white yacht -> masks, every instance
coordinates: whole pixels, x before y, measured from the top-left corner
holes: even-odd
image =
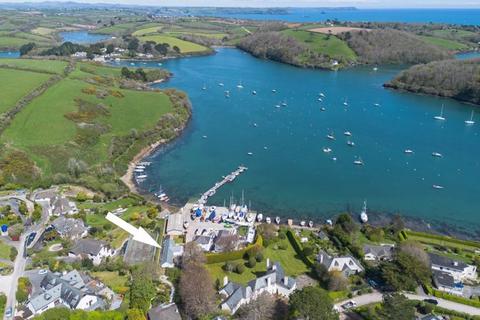
[[[353,162],[355,165],[359,165],[363,166],[364,164],[363,160],[359,157],[358,159],[354,160],[354,162]]]
[[[314,226],[313,221],[310,220],[308,223],[308,226],[311,228],[313,228],[313,224]]]
[[[332,149],[327,147],[324,147],[323,150],[324,153],[328,153],[332,152]]]
[[[276,93],[277,92],[276,89],[272,89],[272,93]]]
[[[319,95],[320,96],[324,98],[325,98],[325,94],[321,92]]]
[[[412,154],[415,152],[413,150],[409,149],[405,149],[404,152],[406,154]]]
[[[275,219],[275,223],[278,224],[280,224],[281,219],[279,219],[281,218],[277,216]]]
[[[440,185],[433,185],[432,187],[435,189],[444,189],[444,187]]]
[[[141,174],[143,175],[139,175],[135,178],[140,179],[146,179],[148,176],[145,174]]]
[[[270,224],[271,222],[271,218],[270,217],[266,217],[265,220],[267,224]]]
[[[373,70],[374,71],[378,71],[378,67],[374,67]]]
[[[374,103],[375,108],[376,107],[380,107],[380,104],[378,103]]]
[[[345,101],[343,103],[344,106],[348,106],[348,102],[346,98]]]
[[[300,226],[303,227],[307,224],[306,223],[303,219],[301,222],[300,220]]]
[[[474,110],[472,110],[471,116],[469,120],[466,120],[464,121],[466,125],[471,125],[475,124],[475,121],[473,119],[474,114]]]
[[[203,139],[207,139],[208,138],[207,135],[203,135],[202,137]]]
[[[257,93],[257,91],[253,90],[252,93],[252,95],[256,95]]]
[[[361,219],[362,223],[364,223],[368,222],[367,207],[367,203],[365,199],[364,204],[362,210],[360,214],[360,221]]]
[[[202,90],[206,90],[207,89],[206,85],[203,85]]]
[[[280,104],[283,106],[287,106],[287,102],[285,101]]]
[[[259,213],[257,216],[257,220],[258,222],[262,222],[263,218],[263,214]]]
[[[344,134],[346,136],[352,136],[352,133],[349,131],[345,131]]]
[[[252,156],[253,154],[253,152],[248,152],[247,155]]]
[[[217,84],[220,86],[221,87],[225,86],[224,85],[224,83],[221,82]]]
[[[241,82],[237,85],[238,90],[239,89],[243,89],[244,88]]]
[[[433,152],[432,155],[434,157],[442,158],[444,156],[442,154],[437,152]]]
[[[327,110],[326,109],[325,107],[321,107],[320,109],[322,112]]]
[[[332,132],[331,134],[327,134],[326,138],[327,136],[327,139],[334,140],[335,140],[335,137]]]
[[[444,105],[442,105],[441,111],[440,115],[434,116],[434,119],[441,121],[445,121],[446,119],[443,115],[444,109]]]

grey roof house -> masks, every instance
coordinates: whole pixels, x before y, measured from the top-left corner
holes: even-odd
[[[69,251],[69,256],[81,259],[86,258],[91,259],[95,266],[100,264],[104,258],[114,256],[116,253],[116,251],[108,246],[106,242],[94,239],[79,239],[75,244],[73,248]]]
[[[181,316],[180,315],[177,307],[175,303],[170,303],[172,304],[162,305],[163,304],[156,306],[158,307],[153,308],[148,311],[147,316],[148,320],[181,320]]]
[[[266,274],[251,281],[245,286],[233,282],[229,282],[226,276],[224,280],[224,287],[219,292],[224,298],[221,304],[221,309],[233,314],[243,305],[246,304],[255,299],[262,293],[277,294],[287,298],[296,288],[296,283],[295,279],[287,276],[286,275],[281,265],[277,262],[270,266],[269,260],[267,258],[267,270]]]
[[[462,261],[453,260],[453,259],[435,254],[429,253],[430,260],[431,264],[431,269],[444,272],[450,274],[456,282],[467,280],[477,280],[477,268],[473,265],[469,265]]]
[[[448,273],[436,270],[433,270],[433,282],[435,286],[438,290],[457,295],[462,295],[463,293],[463,284],[460,282],[456,282],[453,276]]]
[[[367,261],[380,261],[391,260],[393,256],[394,250],[394,245],[387,244],[375,245],[371,245],[367,244],[363,246],[364,254],[364,259]]]
[[[70,218],[64,217],[66,216],[62,216],[52,221],[52,225],[61,237],[66,238],[73,240],[80,239],[88,235],[88,229],[85,225],[83,221],[79,219]]]
[[[160,259],[160,263],[161,267],[166,268],[172,268],[175,266],[174,263],[174,258],[182,255],[183,253],[183,246],[177,245],[173,239],[169,236],[167,236],[163,242],[161,254]]]
[[[349,255],[343,256],[334,257],[329,255],[321,249],[317,257],[317,261],[322,264],[326,267],[328,271],[339,271],[343,273],[347,277],[351,275],[356,274],[364,270],[363,266],[353,257]]]
[[[104,305],[103,300],[85,286],[85,281],[78,271],[74,270],[64,275],[61,274],[48,272],[40,283],[40,286],[43,292],[40,293],[26,302],[25,306],[29,310],[27,318],[40,314],[49,309],[59,306],[63,306],[73,310],[77,309],[86,310],[96,310]]]

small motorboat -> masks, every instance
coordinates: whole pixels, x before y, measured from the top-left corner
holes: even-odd
[[[202,137],[203,139],[207,139],[208,138],[207,135],[203,135]]]
[[[271,222],[271,218],[270,217],[266,217],[265,220],[267,224],[270,224]]]
[[[257,218],[258,223],[259,222],[262,222],[263,218],[263,214],[259,213],[256,218]]]
[[[313,228],[313,224],[314,226],[313,221],[310,220],[308,223],[308,226],[311,228]]]
[[[360,214],[360,219],[362,223],[364,223],[368,222],[367,207],[367,203],[365,199],[364,204],[362,210]]]
[[[378,103],[374,103],[375,108],[376,107],[380,107],[380,104]]]
[[[324,98],[325,98],[325,94],[321,92],[319,95],[320,96]]]
[[[287,102],[282,102],[281,105],[283,106],[287,106]]]
[[[252,95],[256,95],[257,93],[254,89],[252,92]]]
[[[239,83],[237,86],[238,89],[243,89],[244,88],[242,84],[243,83]]]
[[[345,131],[344,134],[346,136],[352,136],[352,133],[349,131]]]
[[[330,134],[327,134],[326,138],[331,140],[335,140],[335,136],[332,134],[334,133]]]
[[[410,149],[408,149],[404,150],[404,153],[407,154],[413,154],[414,152],[414,151]]]
[[[327,110],[326,109],[325,107],[321,107],[320,109],[322,112]]]
[[[332,152],[332,149],[327,147],[324,147],[323,150],[324,153],[328,153]]]
[[[364,164],[363,160],[360,158],[357,159],[353,161],[355,162],[352,162],[356,165],[358,165],[363,166]]]
[[[281,219],[279,219],[281,218],[277,216],[275,219],[275,223],[278,224],[280,224]]]
[[[444,187],[440,185],[433,185],[432,187],[435,189],[444,189]]]
[[[189,222],[188,221],[184,221],[183,226],[186,230],[187,229],[189,225]]]
[[[442,158],[444,156],[442,154],[437,152],[433,152],[432,155],[434,157]]]
[[[202,90],[206,90],[207,88],[205,84],[202,88]]]
[[[300,220],[300,225],[301,227],[305,227],[306,223],[303,219],[301,222]]]
[[[276,89],[272,89],[272,93],[276,93],[277,92]]]
[[[224,85],[224,83],[221,83],[221,82],[217,84],[221,87],[225,86]]]
[[[253,154],[253,152],[247,152],[247,155],[252,156]]]
[[[471,125],[475,124],[475,121],[473,119],[474,113],[473,109],[471,115],[471,116],[469,120],[465,120],[464,123],[467,125]]]
[[[355,143],[354,142],[349,140],[348,142],[347,140],[347,145],[353,147],[355,146]]]

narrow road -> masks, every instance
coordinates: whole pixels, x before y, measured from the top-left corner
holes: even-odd
[[[15,313],[16,298],[16,294],[18,283],[18,278],[22,276],[24,272],[26,263],[25,248],[24,244],[26,237],[25,233],[21,235],[19,242],[18,254],[14,263],[14,269],[11,275],[8,276],[9,279],[3,279],[6,280],[10,280],[9,289],[7,293],[7,297],[6,308],[11,307],[14,315]]]
[[[430,299],[434,299],[438,301],[438,306],[446,309],[459,311],[471,315],[480,315],[480,308],[478,308],[466,305],[443,299],[431,296],[422,295],[406,293],[403,293],[408,299],[413,300],[417,300],[421,301],[428,298]],[[340,306],[349,301],[355,301],[357,304],[357,306],[363,306],[368,304],[381,302],[383,298],[382,294],[378,292],[372,293],[354,297],[350,299],[339,302],[335,305],[341,312],[345,311]]]

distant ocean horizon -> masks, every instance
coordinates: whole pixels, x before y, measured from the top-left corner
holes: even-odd
[[[348,8],[281,8],[280,12],[273,11],[266,13],[236,13],[231,10],[222,10],[200,13],[197,15],[210,16],[215,16],[229,18],[261,20],[279,20],[293,22],[319,22],[329,20],[360,22],[364,21],[377,22],[433,23],[442,23],[472,25],[480,25],[480,8],[476,9],[370,9]]]

